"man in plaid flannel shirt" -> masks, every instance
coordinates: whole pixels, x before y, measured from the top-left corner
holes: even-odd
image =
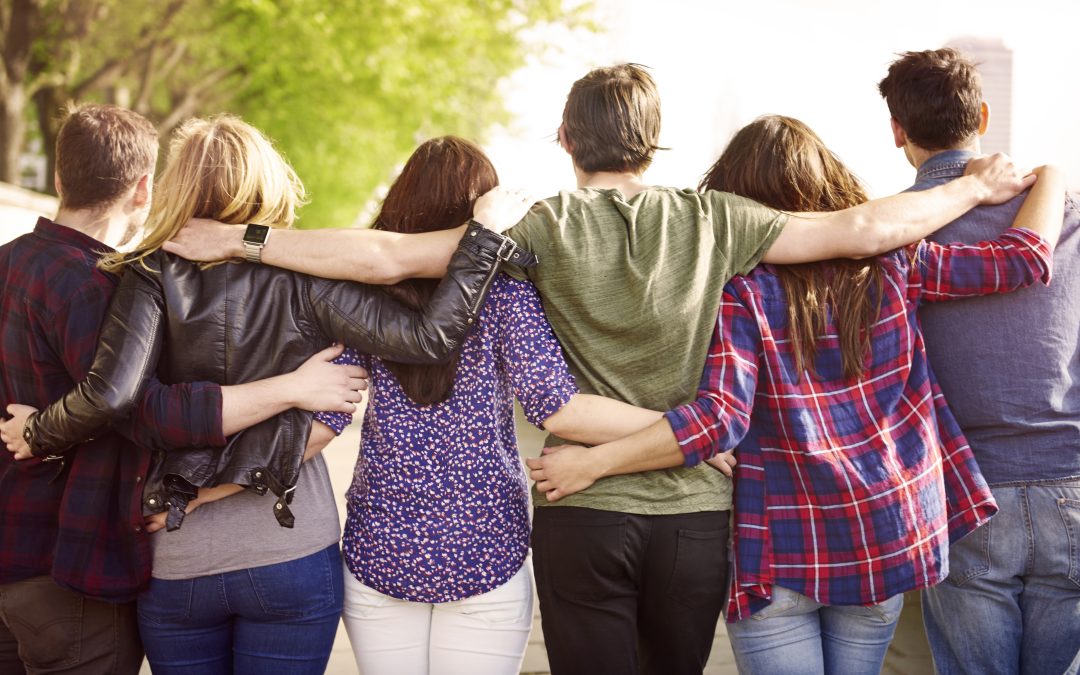
[[[327,364],[339,350],[322,351],[294,373],[253,383],[223,387],[207,382],[168,386],[151,381],[138,407],[117,433],[106,432],[57,456],[20,460],[26,444],[16,452],[0,452],[0,672],[138,673],[142,659],[134,607],[134,597],[149,580],[151,561],[150,538],[142,515],[142,482],[153,450],[224,445],[226,436],[294,405],[318,410],[349,409],[339,399],[355,398],[331,383],[358,370]],[[138,114],[113,106],[85,106],[73,111],[62,126],[57,143],[57,187],[62,199],[56,221],[40,218],[33,232],[0,248],[0,345],[3,355],[0,371],[0,404],[17,418],[4,424],[6,442],[13,451],[21,442],[18,430],[30,409],[15,402],[46,406],[86,376],[94,356],[99,328],[118,280],[94,267],[111,242],[127,242],[141,227],[149,208],[158,143],[156,129]]]

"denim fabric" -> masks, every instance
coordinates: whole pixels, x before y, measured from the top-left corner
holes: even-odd
[[[156,675],[197,675],[258,674],[319,675],[325,670],[336,633],[344,597],[341,555],[337,543],[321,551],[288,562],[184,580],[153,579],[149,589],[140,596],[138,604],[139,628],[150,665]]]
[[[989,523],[955,544],[950,551],[950,576],[942,585],[924,591],[924,617],[936,668],[941,675],[1056,674],[1067,672],[1073,662],[1080,664],[1080,480],[992,488],[1001,510]]]
[[[968,441],[989,485],[1080,477],[1080,301],[1080,216],[1075,195],[1067,196],[1062,234],[1055,250],[1052,282],[1047,287],[1039,284],[1012,293],[922,305],[919,314],[929,360],[947,400]],[[973,243],[993,238],[1011,225],[1024,199],[1019,197],[1004,204],[976,208],[931,236],[932,241]],[[972,152],[948,151],[933,156],[920,167],[913,190],[927,189],[960,177]]]
[[[903,605],[903,594],[898,594],[876,605],[823,605],[803,595],[782,587],[774,586],[772,603],[749,618],[727,625],[728,634],[741,675],[821,675],[876,675],[880,672],[885,655]]]

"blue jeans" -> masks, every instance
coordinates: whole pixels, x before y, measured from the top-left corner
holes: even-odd
[[[138,601],[139,628],[149,663],[155,675],[293,674],[322,674],[326,668],[342,609],[344,592],[341,555],[337,543],[321,551],[292,561],[185,580],[154,580]]]
[[[903,605],[903,594],[898,594],[879,604],[870,606],[823,605],[803,595],[774,585],[772,604],[748,618],[726,626],[740,675],[822,675],[878,675]]]
[[[935,664],[940,675],[975,673],[980,675],[1064,673],[1075,660],[1080,665],[1080,479],[993,487],[992,491],[1000,509],[991,521],[951,547],[948,579],[938,586],[924,591],[924,617]]]

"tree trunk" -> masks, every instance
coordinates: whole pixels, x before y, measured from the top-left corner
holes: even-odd
[[[37,121],[42,140],[42,150],[46,159],[46,178],[45,192],[50,194],[56,195],[54,178],[56,165],[56,143],[62,115],[62,108],[67,98],[60,87],[47,86],[42,88],[36,92],[33,98],[37,109]]]
[[[24,88],[19,84],[7,88],[6,95],[0,98],[0,181],[16,184],[20,183],[19,162],[24,145],[26,133],[26,100]]]

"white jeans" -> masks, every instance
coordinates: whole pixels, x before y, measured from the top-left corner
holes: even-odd
[[[343,619],[361,675],[476,675],[499,674],[515,675],[519,672],[532,624],[533,588],[531,566],[527,560],[520,570],[506,583],[484,594],[458,601],[434,604],[405,601],[388,596],[364,585],[345,568],[345,597]]]

